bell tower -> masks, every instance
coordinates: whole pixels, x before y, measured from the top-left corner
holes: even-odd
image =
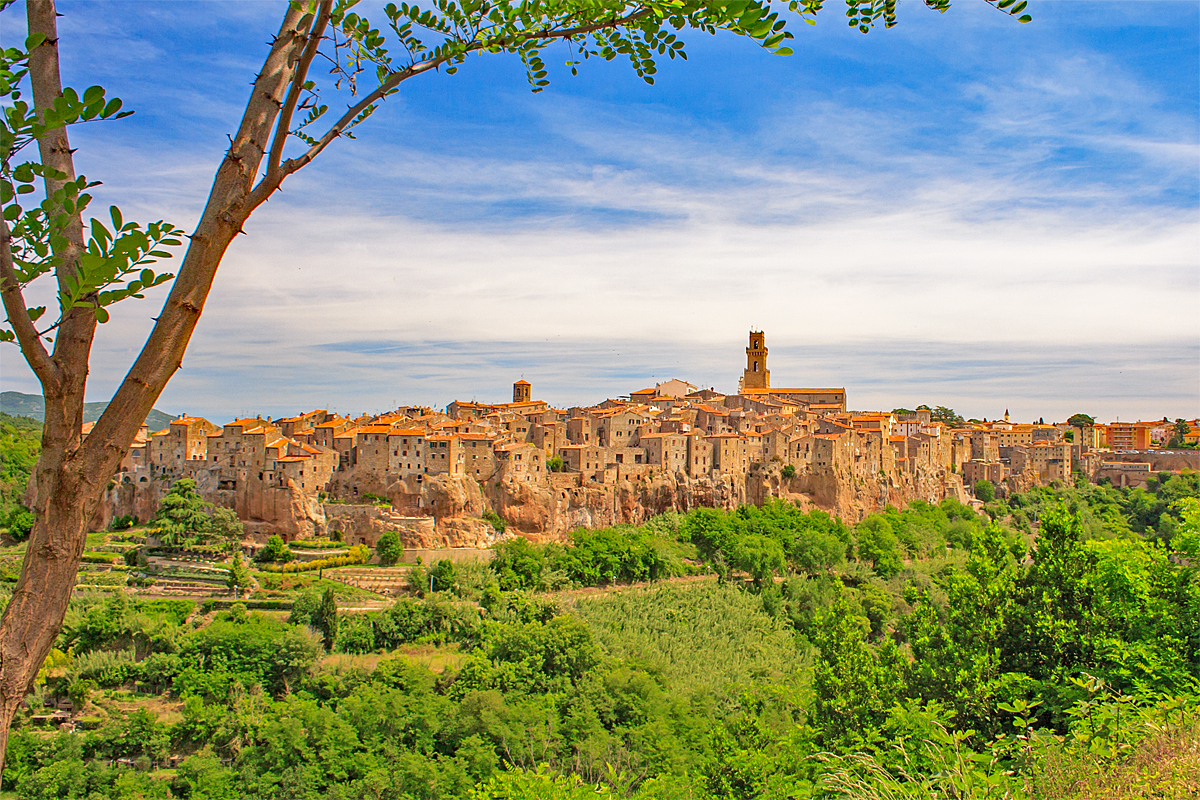
[[[749,345],[746,349],[747,362],[741,384],[743,389],[770,389],[770,374],[767,368],[767,360],[768,350],[765,344],[764,332],[751,330],[749,334]]]
[[[529,402],[531,398],[531,384],[522,379],[514,383],[513,388],[513,403]]]

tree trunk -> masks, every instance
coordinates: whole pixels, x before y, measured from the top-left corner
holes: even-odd
[[[56,336],[52,358],[38,360],[22,341],[22,351],[42,382],[45,408],[41,453],[35,471],[34,523],[18,583],[0,622],[0,776],[12,720],[58,635],[74,588],[89,523],[97,509],[107,485],[146,416],[180,364],[224,254],[251,213],[271,192],[250,196],[285,95],[296,76],[301,53],[314,36],[314,17],[291,5],[254,86],[239,128],[216,174],[209,198],[171,291],[149,339],[109,405],[85,441],[81,433],[84,393],[96,320],[91,307],[68,310]],[[46,41],[30,54],[30,72],[36,109],[47,109],[60,94],[55,0],[27,0],[29,31],[46,33]],[[74,169],[65,129],[57,129],[38,140],[42,162],[74,178]],[[69,241],[59,273],[59,281],[74,265],[83,246],[82,218],[77,217],[65,232]],[[4,307],[14,316],[7,294]],[[56,188],[47,181],[47,194]],[[319,19],[328,20],[327,8]]]
[[[21,575],[0,625],[0,757],[5,753],[11,720],[30,688],[45,657],[51,650],[60,630],[74,586],[86,538],[86,524],[96,509],[101,492],[79,472],[75,453],[65,455],[60,447],[48,452],[44,450],[37,467],[37,497],[34,508],[35,522],[27,547]]]

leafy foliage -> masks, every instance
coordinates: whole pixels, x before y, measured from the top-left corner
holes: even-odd
[[[92,121],[121,119],[133,112],[123,111],[120,99],[108,99],[102,86],[91,86],[81,94],[68,86],[40,116],[22,96],[22,84],[28,76],[28,51],[42,44],[44,35],[32,34],[23,47],[0,50],[0,96],[4,99],[0,133],[0,201],[4,223],[9,228],[17,288],[22,290],[41,277],[56,271],[62,263],[67,249],[66,227],[87,210],[92,198],[88,191],[99,183],[80,176],[74,179],[38,161],[16,162],[19,152],[49,131]],[[61,273],[57,295],[59,320],[38,333],[42,336],[54,330],[70,310],[79,307],[92,308],[98,322],[108,322],[108,306],[125,299],[143,297],[142,292],[172,279],[171,273],[158,273],[150,266],[171,254],[162,248],[181,245],[183,231],[161,220],[147,225],[125,221],[118,207],[111,206],[108,215],[109,226],[98,218],[91,218],[85,247],[71,270]],[[22,206],[22,197],[34,194],[37,180],[47,180],[57,185],[38,205]],[[45,307],[29,308],[30,321],[37,322],[46,311]],[[14,330],[0,328],[0,341],[16,341]]]
[[[40,450],[41,424],[28,417],[14,417],[0,412],[0,525],[14,540],[21,541],[28,537],[33,523],[33,515],[21,502]]]
[[[384,532],[377,541],[375,549],[380,561],[383,566],[391,566],[398,562],[403,554],[403,548],[397,533],[389,530]]]
[[[1200,623],[1200,498],[1172,500],[1170,544],[1155,529],[1091,539],[1074,489],[1011,498],[1036,516],[1040,533],[1028,551],[1013,530],[953,502],[888,510],[864,529],[784,505],[726,513],[704,510],[555,547],[505,541],[489,568],[455,564],[453,586],[370,613],[338,613],[329,593],[302,595],[287,622],[239,609],[194,628],[191,605],[133,604],[124,595],[80,597],[73,605],[60,650],[71,655],[66,675],[46,678],[48,691],[86,690],[94,702],[115,687],[169,688],[182,707],[174,718],[113,709],[95,729],[48,740],[17,729],[11,751],[19,797],[33,797],[51,787],[69,797],[88,790],[114,797],[416,796],[446,798],[619,796],[641,800],[679,798],[1073,797],[1066,787],[1129,768],[1150,746],[1187,755],[1180,742],[1200,725]],[[782,583],[690,578],[667,584],[552,598],[498,587],[500,583],[544,581],[553,563],[600,562],[642,535],[667,540],[672,530],[712,561],[772,543],[791,570],[795,542],[820,532],[841,545],[839,565],[789,573]],[[852,555],[886,523],[903,567],[888,580]],[[138,770],[103,766],[106,757],[157,760],[168,752],[187,756],[172,777],[153,785],[132,782]],[[1154,773],[1153,781],[1184,796],[1195,786],[1180,770]],[[325,631],[340,655],[320,662]],[[1171,478],[1158,486],[1163,495],[1186,491]]]

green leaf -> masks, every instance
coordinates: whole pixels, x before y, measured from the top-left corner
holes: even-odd
[[[95,307],[95,314],[97,322],[102,324],[108,322],[110,317],[108,311],[101,307]]]

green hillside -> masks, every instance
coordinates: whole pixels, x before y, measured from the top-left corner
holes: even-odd
[[[0,411],[11,416],[19,416],[30,417],[40,421],[44,419],[44,404],[41,396],[9,391],[0,393]],[[153,408],[145,420],[151,431],[161,430],[169,426],[175,416]],[[83,422],[96,422],[107,406],[107,402],[98,402],[84,403]]]
[[[532,543],[518,536],[495,545],[493,560],[411,564],[404,595],[364,608],[326,581],[266,570],[267,563],[211,562],[208,569],[252,569],[257,587],[247,603],[96,591],[132,579],[131,570],[88,571],[95,588],[75,594],[44,678],[15,720],[4,778],[15,800],[102,797],[114,800],[337,798],[452,800],[1179,800],[1200,796],[1200,477],[1188,474],[1155,478],[1147,490],[1081,485],[1012,495],[979,513],[954,501],[889,509],[853,524],[785,502],[661,515],[641,525],[576,531],[567,542]],[[45,726],[45,700],[71,699],[77,728],[53,734]],[[129,531],[121,543],[140,545],[145,533]]]
[[[40,422],[25,416],[11,416],[0,412],[0,531],[9,533],[19,538],[25,534],[33,519],[20,503],[39,453],[41,428]]]

